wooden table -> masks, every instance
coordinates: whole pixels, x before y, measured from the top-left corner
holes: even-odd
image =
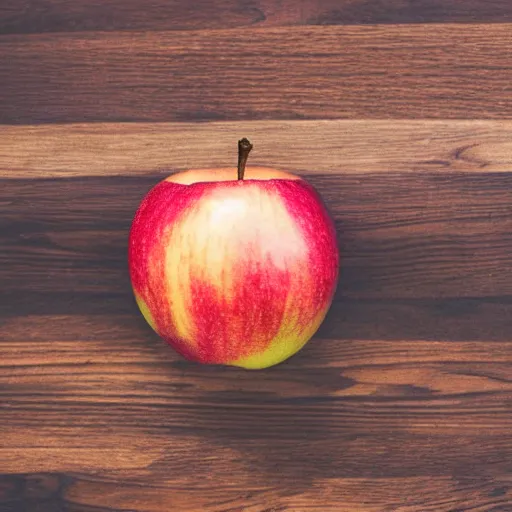
[[[0,3],[0,335],[1,342],[0,511],[19,512],[229,512],[512,512],[512,6],[509,0],[310,0],[198,1],[174,0],[5,0]],[[259,372],[195,365],[174,354],[146,325],[133,300],[127,270],[127,235],[135,209],[146,192],[168,173],[191,167],[234,165],[237,140],[245,135],[255,144],[250,163],[289,169],[306,177],[320,191],[336,220],[342,256],[341,283],[326,321],[306,348],[284,364]]]

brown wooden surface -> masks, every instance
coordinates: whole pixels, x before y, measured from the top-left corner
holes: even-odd
[[[0,512],[512,512],[512,4],[507,1],[368,0],[143,1],[0,0],[0,481]],[[134,304],[127,273],[127,233],[136,207],[147,190],[168,173],[192,167],[233,165],[237,139],[244,135],[255,144],[251,162],[286,168],[307,177],[319,190],[335,217],[342,257],[340,286],[326,321],[304,350],[282,365],[258,372],[193,365],[180,358],[150,331]]]
[[[189,2],[182,0],[148,0],[141,9],[140,0],[3,0],[0,4],[0,33],[30,33],[72,31],[115,30],[187,30],[237,28],[255,26],[266,27],[296,25],[459,22],[512,22],[512,15],[509,0],[300,0],[196,0]]]
[[[365,118],[447,118],[462,119],[482,118],[503,119],[512,117],[512,24],[405,25],[257,28],[195,31],[113,32],[90,32],[4,36],[0,45],[0,74],[3,78],[1,123],[130,121],[182,121]]]

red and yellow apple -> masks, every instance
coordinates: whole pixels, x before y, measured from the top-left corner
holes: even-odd
[[[200,169],[176,173],[158,183],[144,198],[135,215],[129,235],[129,270],[135,298],[141,312],[153,330],[185,358],[199,363],[231,365],[251,369],[265,368],[283,362],[301,349],[315,334],[330,307],[337,284],[339,257],[334,224],[319,194],[306,180],[288,172],[262,167],[244,167],[252,145],[244,138],[240,143],[239,167],[231,169]]]

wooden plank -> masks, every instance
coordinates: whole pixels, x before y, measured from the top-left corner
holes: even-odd
[[[107,427],[123,437],[140,431],[148,435],[184,434],[205,437],[278,441],[282,438],[297,442],[305,436],[311,441],[337,435],[387,433],[435,435],[480,435],[483,428],[496,435],[508,435],[512,386],[509,375],[512,358],[512,343],[494,343],[491,351],[484,342],[454,342],[450,344],[410,340],[392,344],[384,341],[332,341],[324,345],[323,358],[306,351],[279,367],[260,371],[256,380],[253,373],[239,369],[185,364],[170,350],[155,341],[153,348],[142,339],[126,345],[122,338],[115,342],[99,339],[84,343],[76,341],[57,342],[42,355],[38,349],[30,355],[35,342],[6,342],[0,377],[0,396],[5,404],[0,431],[5,435],[20,435],[18,429],[39,428],[39,434],[78,429],[97,432]],[[70,361],[71,351],[81,352],[76,360]],[[323,349],[320,342],[310,344],[318,351]],[[141,345],[139,357],[136,343]]]
[[[0,483],[4,491],[0,496],[11,510],[19,510],[39,499],[38,511],[53,512],[64,502],[69,512],[120,512],[126,510],[143,510],[149,512],[160,512],[164,510],[177,510],[185,512],[300,512],[304,511],[331,512],[380,512],[387,509],[402,512],[452,512],[466,510],[481,512],[509,512],[512,501],[509,489],[510,481],[506,476],[500,477],[461,478],[441,476],[417,477],[412,476],[369,478],[319,478],[313,481],[296,478],[286,493],[270,481],[272,475],[281,482],[287,478],[286,473],[264,476],[241,474],[238,460],[237,471],[224,474],[213,466],[205,479],[188,477],[187,483],[151,485],[149,478],[141,483],[130,478],[133,473],[125,472],[123,482],[116,481],[107,474],[83,475],[75,472],[71,474],[30,474],[2,477]]]
[[[156,353],[151,361],[138,361],[109,362],[105,343],[98,343],[105,359],[97,362],[98,356],[86,361],[85,354],[76,361],[69,362],[69,352],[78,348],[78,342],[61,342],[48,358],[42,357],[39,363],[13,361],[12,351],[20,345],[24,361],[29,360],[30,343],[6,343],[9,360],[2,364],[2,395],[9,405],[4,422],[16,422],[31,410],[38,411],[37,415],[59,424],[58,410],[75,415],[80,408],[89,409],[96,418],[101,417],[106,404],[111,409],[112,421],[119,422],[124,406],[156,416],[164,409],[179,415],[198,414],[225,399],[224,406],[249,410],[262,408],[270,412],[276,404],[289,409],[295,404],[317,409],[321,413],[329,410],[347,413],[344,409],[366,403],[377,409],[390,411],[392,405],[403,408],[404,421],[414,419],[416,413],[427,417],[441,413],[448,404],[454,408],[453,413],[461,412],[473,402],[496,410],[497,417],[488,421],[491,425],[500,424],[499,406],[502,399],[510,398],[512,383],[506,378],[512,358],[511,342],[493,344],[502,363],[479,361],[476,356],[483,351],[482,342],[472,342],[467,349],[462,342],[449,344],[444,359],[440,356],[446,344],[435,342],[418,342],[410,341],[397,344],[402,351],[409,352],[409,362],[404,362],[397,349],[392,355],[384,354],[387,343],[361,343],[362,353],[358,354],[359,342],[337,342],[338,352],[356,353],[359,361],[339,364],[334,361],[330,365],[316,366],[316,362],[300,365],[292,361],[280,367],[279,371],[261,371],[261,381],[246,373],[229,369],[199,368],[195,365],[183,365],[174,354],[175,362],[156,361]],[[376,363],[369,358],[374,352],[380,360],[386,355],[388,363]],[[89,425],[96,420],[91,416],[81,424]],[[244,393],[235,395],[233,386],[238,386]],[[135,418],[127,419],[133,427],[139,425]],[[252,404],[245,406],[242,399],[250,397]],[[198,403],[191,413],[186,404]],[[37,382],[44,382],[44,389],[37,389]],[[88,355],[95,345],[84,347]],[[485,413],[474,408],[468,414]],[[419,347],[419,354],[413,358],[415,346]],[[458,361],[466,355],[475,359]],[[503,401],[503,417],[508,412]],[[38,418],[26,419],[31,425]],[[448,425],[455,418],[445,418]],[[434,353],[429,356],[424,354],[430,350]],[[366,416],[362,408],[358,414]]]
[[[194,478],[204,479],[210,469],[210,481],[214,487],[222,475],[228,473],[230,466],[237,468],[239,478],[244,479],[248,477],[258,480],[267,473],[278,475],[280,467],[287,470],[281,475],[280,483],[288,485],[298,478],[309,480],[323,478],[322,469],[329,466],[331,478],[381,478],[385,475],[391,478],[449,476],[464,479],[473,477],[482,479],[493,474],[499,479],[499,472],[506,469],[506,461],[510,460],[511,448],[506,436],[496,432],[462,436],[437,432],[428,439],[422,433],[380,432],[376,429],[373,433],[358,432],[357,427],[347,433],[312,438],[306,445],[300,426],[287,438],[283,436],[250,439],[250,432],[245,438],[208,435],[202,436],[194,429],[173,435],[137,431],[116,433],[105,429],[80,428],[74,420],[72,428],[63,426],[59,429],[45,424],[36,432],[32,428],[19,427],[6,434],[0,455],[9,456],[9,464],[4,473],[63,472],[102,474],[121,483],[128,481],[159,487],[185,485],[194,485]],[[132,461],[121,459],[122,454],[133,453]],[[101,460],[98,456],[103,449],[106,456]],[[313,463],[315,451],[319,456],[317,463]],[[195,465],[195,471],[183,470]],[[293,464],[293,460],[299,462],[304,468]],[[286,460],[287,452],[295,456]]]
[[[157,396],[151,400],[126,400],[126,395],[119,394],[99,400],[105,386],[112,386],[114,380],[106,376],[112,367],[104,366],[104,373],[91,372],[91,377],[96,376],[95,387],[101,387],[101,391],[77,396],[76,385],[67,397],[33,393],[25,398],[16,396],[8,399],[8,406],[2,413],[2,432],[21,428],[36,429],[43,425],[62,429],[68,424],[78,423],[88,430],[114,429],[120,435],[131,431],[173,435],[191,430],[203,435],[215,430],[217,439],[275,439],[290,438],[289,432],[295,429],[294,441],[351,433],[370,434],[376,430],[382,433],[416,433],[428,436],[435,432],[452,435],[471,436],[487,430],[503,436],[510,435],[510,402],[512,395],[511,389],[491,390],[480,388],[476,391],[446,394],[439,392],[436,396],[407,393],[408,382],[415,391],[413,382],[417,376],[411,371],[401,371],[402,378],[398,381],[392,380],[388,389],[383,388],[380,395],[373,396],[373,389],[379,388],[373,380],[369,382],[366,393],[353,396],[323,396],[288,399],[270,397],[257,391],[246,392],[240,387],[236,392],[195,396],[193,400],[179,395]],[[444,367],[433,372],[426,368],[422,376],[425,382],[431,376],[437,379],[446,373]],[[507,379],[508,364],[502,367],[496,379]],[[467,367],[461,367],[462,372],[477,372]],[[75,373],[69,373],[80,383],[82,379]],[[485,380],[488,376],[483,369],[480,379]],[[402,394],[392,393],[393,389],[403,389]],[[47,389],[56,389],[50,382]],[[381,374],[379,378],[386,379],[387,375]]]
[[[512,62],[509,55],[512,44],[511,24],[444,25],[426,25],[326,27],[305,27],[189,32],[105,32],[2,37],[0,48],[1,104],[0,122],[11,124],[43,122],[110,121],[158,121],[357,118],[387,119],[392,118],[478,118],[507,119],[512,115]]]
[[[155,0],[142,6],[137,0],[86,1],[82,0],[4,0],[0,6],[0,33],[66,32],[100,30],[190,30],[231,28],[240,30],[252,26],[270,27],[287,25],[330,24],[415,23],[444,22],[512,22],[512,10],[508,0],[472,0],[461,3],[456,0],[421,0],[417,1],[385,0],[301,0],[254,0],[250,2],[241,2],[237,0],[196,0],[192,3],[185,0]]]
[[[195,123],[108,123],[22,126],[2,126],[0,141],[0,175],[4,178],[32,178],[95,176],[134,176],[173,172],[196,167],[228,167],[236,164],[236,141],[244,135],[256,146],[251,155],[250,164],[276,167],[307,174],[381,173],[455,172],[502,172],[512,170],[512,121],[472,120],[348,120],[296,121],[262,121]]]
[[[506,278],[512,271],[512,173],[426,173],[412,174],[402,173],[305,175],[322,195],[336,222],[342,259],[342,271],[336,299],[465,298],[512,296],[512,282]],[[132,218],[143,196],[162,177],[149,176],[135,178],[111,177],[93,177],[68,180],[4,180],[1,189],[2,213],[0,219],[0,238],[3,248],[0,258],[0,277],[3,293],[66,293],[71,296],[83,293],[106,297],[110,294],[132,297],[126,264],[127,239]]]
[[[508,479],[483,480],[471,479],[462,481],[434,476],[427,478],[413,478],[345,479],[336,480],[327,478],[311,483],[299,480],[288,492],[280,491],[270,482],[263,488],[250,485],[250,480],[236,492],[225,485],[214,489],[196,485],[192,489],[196,490],[192,497],[189,489],[173,489],[173,493],[165,494],[159,489],[146,488],[129,484],[121,485],[111,482],[77,481],[63,494],[66,502],[76,503],[78,511],[82,505],[93,505],[89,510],[100,512],[113,510],[125,510],[134,503],[144,503],[144,511],[159,512],[167,507],[186,512],[201,510],[229,512],[296,512],[300,511],[333,512],[380,512],[385,509],[409,512],[424,512],[428,510],[439,512],[451,512],[471,508],[477,512],[508,512],[512,503]],[[463,508],[453,509],[454,504]]]

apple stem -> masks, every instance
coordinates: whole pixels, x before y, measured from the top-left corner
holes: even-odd
[[[238,180],[243,180],[246,165],[250,151],[253,149],[253,146],[247,138],[244,138],[238,141]]]

